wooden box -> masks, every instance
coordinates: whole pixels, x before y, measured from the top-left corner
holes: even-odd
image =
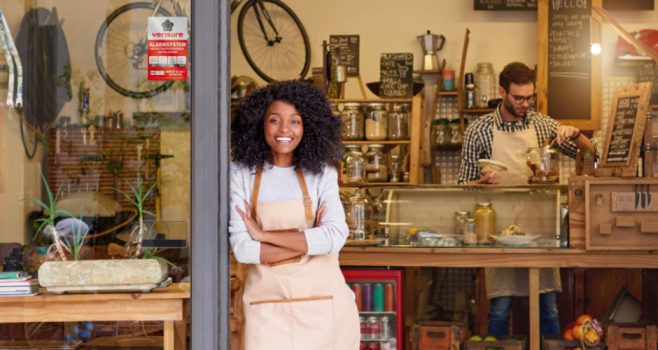
[[[526,350],[526,338],[522,336],[513,336],[511,337],[494,341],[475,341],[469,340],[465,342],[465,350],[486,350],[491,349],[514,350]]]
[[[541,350],[557,350],[578,349],[582,349],[580,341],[575,340],[571,341],[564,340],[558,336],[546,336],[542,338],[542,343]],[[605,348],[604,342],[600,342],[599,346],[591,347],[586,347],[586,350],[604,350]]]
[[[655,325],[612,324],[611,324],[607,326],[606,343],[608,346],[608,350],[656,350],[658,342]]]
[[[658,249],[658,179],[640,178],[625,179],[615,178],[573,177],[569,183],[569,210],[570,246],[574,248],[584,248],[590,250],[649,250]]]
[[[425,322],[413,326],[411,336],[412,350],[459,350],[465,339],[465,328],[461,323],[438,322]]]

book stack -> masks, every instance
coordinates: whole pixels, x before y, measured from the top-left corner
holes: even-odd
[[[27,273],[20,271],[13,272],[0,272],[0,296],[22,296],[37,295],[39,286],[38,279],[32,277]]]

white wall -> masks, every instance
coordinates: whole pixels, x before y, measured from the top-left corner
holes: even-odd
[[[470,43],[466,60],[466,72],[474,71],[477,62],[492,62],[497,74],[507,62],[516,60],[524,62],[532,67],[537,62],[536,29],[536,13],[532,11],[472,11],[473,0],[286,0],[287,4],[294,10],[303,22],[311,40],[312,49],[312,67],[321,67],[321,43],[332,34],[359,34],[361,39],[360,60],[362,79],[366,82],[379,81],[379,55],[383,52],[414,52],[414,69],[420,69],[422,64],[422,52],[416,38],[428,29],[437,34],[442,34],[447,38],[445,46],[439,53],[439,59],[446,58],[448,68],[459,70],[466,27],[470,29]],[[628,30],[658,27],[658,11],[613,12],[614,17]],[[603,74],[604,80],[611,74],[629,74],[628,69],[614,69],[614,47],[616,43],[616,34],[610,25],[603,24]],[[235,29],[237,18],[237,12],[232,15],[231,60],[232,75],[247,75],[258,78],[247,64],[240,50]],[[358,88],[348,86],[347,97],[358,97]]]

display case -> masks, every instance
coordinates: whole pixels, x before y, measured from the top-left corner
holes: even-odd
[[[560,209],[565,196],[566,187],[558,185],[528,185],[511,187],[495,186],[423,186],[383,188],[381,196],[384,209],[376,223],[379,235],[383,235],[388,246],[413,246],[452,247],[464,245],[464,234],[456,225],[456,212],[466,211],[473,215],[478,203],[489,202],[495,213],[495,222],[486,243],[481,241],[474,246],[483,247],[498,247],[502,246],[519,247],[533,246],[560,247],[560,238],[564,241],[566,232],[562,232]],[[506,238],[502,232],[514,225],[519,229]],[[476,216],[475,227],[477,232],[478,221]]]
[[[343,273],[350,288],[354,291],[359,312],[361,327],[361,348],[385,350],[402,350],[404,342],[403,335],[402,285],[402,270],[394,270],[343,269]]]

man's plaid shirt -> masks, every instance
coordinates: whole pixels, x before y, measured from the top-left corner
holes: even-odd
[[[471,123],[465,132],[463,143],[459,176],[459,183],[462,184],[480,178],[480,170],[477,163],[478,159],[491,159],[493,139],[493,127],[495,126],[499,131],[506,132],[513,132],[525,130],[531,127],[534,127],[539,145],[542,145],[545,139],[551,140],[555,137],[559,123],[546,115],[536,112],[528,112],[527,116],[524,120],[517,122],[504,122],[500,113],[500,107],[493,112],[483,116]],[[570,141],[566,141],[556,146],[562,153],[570,157],[574,158],[577,151],[576,145]]]

